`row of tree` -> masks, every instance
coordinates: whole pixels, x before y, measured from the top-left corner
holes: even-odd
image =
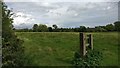
[[[18,32],[107,32],[120,31],[120,21],[117,21],[112,24],[108,24],[104,26],[95,26],[94,28],[90,28],[88,27],[82,26],[75,28],[57,28],[59,27],[55,24],[51,26],[53,27],[48,27],[44,24],[41,24],[37,25],[39,24],[34,24],[32,29],[27,29],[29,28],[23,29],[14,29]]]

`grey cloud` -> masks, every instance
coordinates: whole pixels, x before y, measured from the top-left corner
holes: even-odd
[[[47,24],[51,25],[56,23],[58,26],[63,27],[73,27],[81,25],[92,26],[99,25],[101,25],[99,24],[104,25],[108,23],[112,23],[118,19],[117,17],[118,13],[117,14],[118,9],[117,4],[116,2],[84,2],[86,3],[78,2],[79,3],[75,2],[60,2],[50,3],[46,3],[38,2],[40,3],[34,2],[26,2],[28,3],[24,2],[20,3],[16,2],[12,3],[11,2],[6,4],[8,5],[8,6],[12,8],[15,13],[22,12],[26,14],[28,14],[32,15],[32,17],[36,20],[31,22],[34,22],[31,24],[21,25],[20,24],[21,28],[27,27],[31,28],[31,27],[34,23],[38,23]],[[20,26],[16,26],[14,27],[18,27]]]
[[[118,2],[120,0],[3,0],[6,2]]]

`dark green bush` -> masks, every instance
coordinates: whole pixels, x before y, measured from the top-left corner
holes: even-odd
[[[75,52],[74,58],[72,62],[73,65],[76,66],[86,67],[93,66],[99,66],[100,64],[101,59],[102,61],[102,53],[98,51],[94,50],[89,50],[86,55],[85,57],[81,57],[79,52]]]
[[[18,38],[15,34],[15,31],[14,33],[12,22],[13,24],[13,18],[10,17],[13,15],[13,14],[11,10],[7,9],[7,6],[4,4],[6,3],[0,2],[0,4],[2,7],[2,67],[4,67],[8,66],[6,67],[11,66],[23,66],[24,64],[23,56],[24,54],[24,49],[22,45],[23,41]]]

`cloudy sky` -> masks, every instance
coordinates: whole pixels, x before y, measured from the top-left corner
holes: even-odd
[[[6,1],[6,3],[10,10],[11,8],[15,14],[14,17],[14,22],[13,24],[15,28],[32,28],[33,24],[46,24],[48,26],[52,26],[53,24],[57,24],[59,28],[60,27],[76,27],[83,26],[83,25],[88,27],[92,27],[101,25],[105,25],[109,23],[112,23],[118,20],[118,5],[117,1],[119,0],[115,0],[115,2],[110,1],[110,0],[106,2],[97,2],[94,0],[96,2],[88,2],[90,1],[82,2],[76,2],[78,1],[74,2],[67,1],[65,2],[60,2],[52,1],[54,2],[49,2],[49,0],[47,0],[44,2],[38,2],[38,0],[34,1],[34,2],[31,0],[32,1],[28,1],[24,2],[25,1],[19,2],[14,2]]]

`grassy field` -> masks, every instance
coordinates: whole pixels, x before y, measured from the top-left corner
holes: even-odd
[[[42,32],[41,33],[37,32],[16,32],[17,36],[20,38],[24,40],[24,42],[23,44],[25,48],[25,55],[27,58],[29,65],[40,66],[69,66],[71,65],[71,61],[74,55],[75,51],[77,51],[79,48],[79,33],[73,32]],[[101,66],[111,66],[118,65],[118,33],[114,32],[108,33],[109,32],[105,33],[92,33],[94,37],[94,49],[101,51],[103,54],[103,60],[101,62]]]

